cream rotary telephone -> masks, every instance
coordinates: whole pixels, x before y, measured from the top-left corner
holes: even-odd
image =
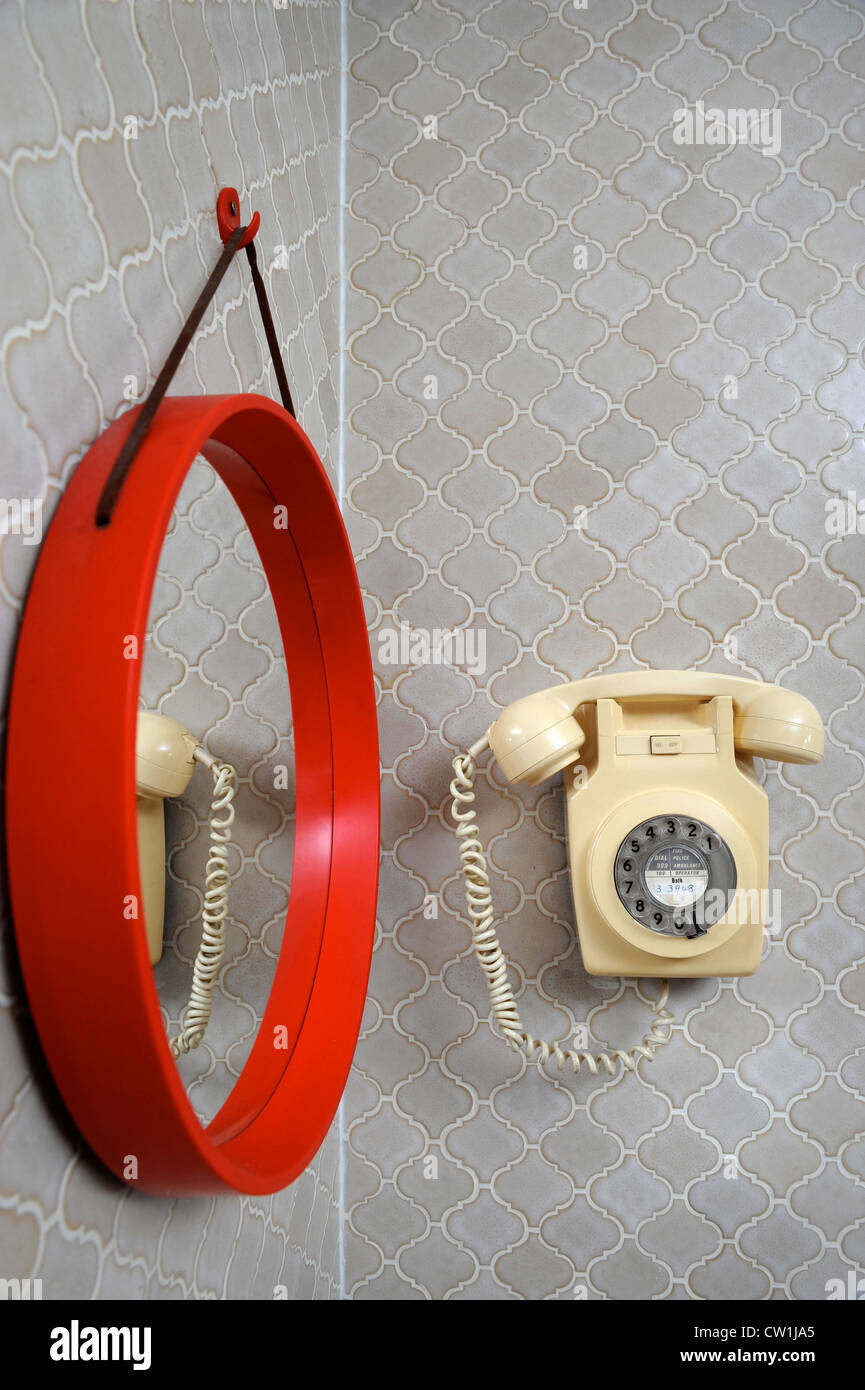
[[[216,978],[223,958],[230,877],[227,848],[234,819],[235,770],[228,764],[218,763],[180,723],[165,716],[142,711],[138,717],[136,744],[136,778],[139,867],[150,961],[154,966],[162,956],[165,894],[165,855],[164,798],[181,796],[189,784],[197,761],[212,771],[214,786],[210,817],[211,842],[205,876],[204,908],[202,914],[202,937],[193,970],[193,982],[180,1033],[169,1045],[175,1057],[201,1044],[211,1015]]]
[[[736,976],[753,974],[760,961],[768,880],[768,798],[755,777],[753,757],[800,764],[818,763],[823,753],[823,731],[818,711],[805,697],[777,686],[721,674],[673,671],[643,671],[604,675],[557,686],[509,705],[480,741],[454,760],[451,790],[474,947],[486,977],[495,1020],[509,1045],[526,1054],[596,1071],[603,1065],[612,1075],[618,1061],[629,1070],[668,1039],[672,1017],[666,1009],[669,977]],[[495,928],[486,861],[473,806],[475,761],[489,746],[508,780],[534,786],[562,770],[565,774],[569,865],[582,960],[589,975],[664,978],[651,1030],[638,1046],[610,1054],[570,1050],[532,1038],[522,1027]]]

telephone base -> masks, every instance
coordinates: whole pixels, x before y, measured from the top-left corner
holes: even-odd
[[[588,929],[582,928],[578,919],[578,932],[583,966],[587,974],[594,976],[640,978],[694,978],[748,976],[756,972],[761,961],[763,930],[759,923],[747,923],[727,942],[701,955],[686,957],[669,957],[638,950],[599,923]]]

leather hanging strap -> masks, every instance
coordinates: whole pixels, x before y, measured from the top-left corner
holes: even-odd
[[[95,517],[97,528],[109,525],[123,484],[160,405],[205,314],[237,251],[250,231],[250,227],[238,226],[225,242],[221,255],[194,305],[140,410],[133,426],[111,470],[100,495]],[[291,415],[295,414],[266,288],[258,264],[254,243],[251,239],[245,247],[258,303],[283,405]]]
[[[283,406],[293,416],[297,415],[294,408],[266,289],[258,264],[255,242],[251,240],[245,248],[261,316],[282,401]]]

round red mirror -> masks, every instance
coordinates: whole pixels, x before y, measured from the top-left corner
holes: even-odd
[[[112,1172],[141,1189],[162,1193],[271,1193],[292,1181],[308,1164],[327,1132],[344,1087],[360,1026],[373,940],[379,852],[379,774],[374,692],[366,625],[350,546],[327,475],[304,432],[287,412],[265,397],[237,396],[165,399],[134,460],[107,526],[96,525],[96,503],[137,412],[131,411],[107,429],[80,463],[49,526],[26,605],[13,676],[7,747],[7,841],[13,917],[26,988],[43,1049],[66,1104],[87,1141]],[[129,918],[128,903],[141,898],[135,813],[135,734],[141,663],[152,589],[174,501],[192,462],[202,453],[229,489],[250,531],[268,581],[288,667],[296,753],[296,822],[294,860],[285,929],[270,995],[250,1056],[225,1103],[205,1129],[197,1121],[169,1050],[148,955],[144,920]]]

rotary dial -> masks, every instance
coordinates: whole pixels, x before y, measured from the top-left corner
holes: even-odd
[[[659,934],[692,938],[703,935],[727,912],[737,881],[735,862],[729,847],[711,826],[693,817],[670,813],[648,819],[629,832],[618,849],[614,866],[614,877],[618,895],[631,916],[642,925]]]

